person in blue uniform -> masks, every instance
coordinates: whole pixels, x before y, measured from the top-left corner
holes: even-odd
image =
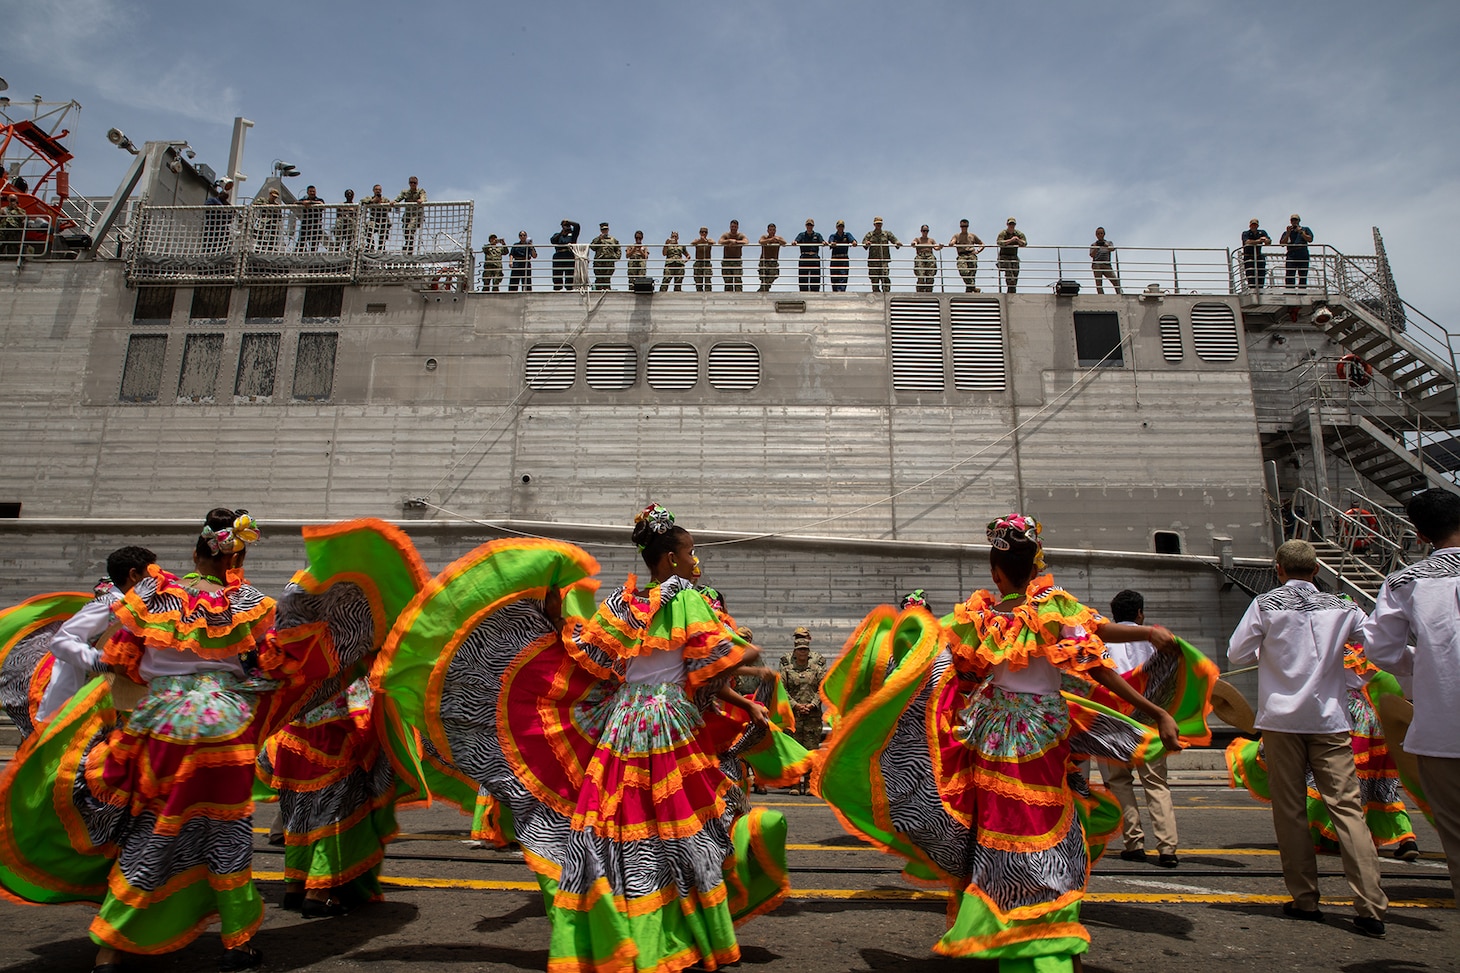
[[[1299,214],[1295,213],[1290,216],[1290,223],[1281,236],[1279,242],[1287,247],[1285,262],[1285,284],[1288,289],[1306,288],[1310,261],[1308,245],[1315,238],[1311,229],[1303,225]]]
[[[849,248],[857,245],[857,238],[846,231],[844,219],[836,222],[836,230],[827,241],[830,248],[830,271],[831,291],[846,292],[850,265]]]
[[[1256,289],[1262,288],[1266,272],[1266,257],[1261,247],[1272,245],[1271,237],[1264,230],[1260,229],[1258,218],[1252,218],[1249,223],[1249,229],[1241,234],[1241,240],[1243,247],[1243,262],[1245,278],[1249,287]]]
[[[550,237],[550,243],[555,247],[552,258],[552,285],[554,290],[567,290],[572,288],[574,275],[574,257],[571,245],[577,243],[581,228],[579,223],[565,219],[561,221],[561,230]]]
[[[814,220],[808,219],[805,224],[805,230],[796,236],[794,242],[800,249],[798,268],[799,290],[803,292],[819,292],[821,283],[820,260],[820,249],[826,239],[814,229]]]

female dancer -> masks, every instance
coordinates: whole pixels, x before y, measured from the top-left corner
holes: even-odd
[[[122,953],[159,954],[179,949],[199,936],[215,917],[221,921],[225,951],[220,971],[249,969],[263,960],[249,942],[263,918],[263,904],[252,881],[251,787],[259,741],[289,719],[311,681],[328,675],[339,662],[323,622],[274,631],[275,602],[242,580],[243,553],[261,532],[246,510],[211,510],[193,555],[195,572],[179,577],[153,565],[118,605],[102,657],[119,675],[147,685],[146,693],[124,724],[117,726],[106,682],[97,679],[60,710],[18,753],[0,786],[0,881],[8,897],[37,904],[76,901],[101,904],[91,927],[99,973],[120,973]]]
[[[1043,569],[1038,523],[1016,513],[988,525],[991,573],[1000,594],[978,591],[939,624],[920,606],[897,613],[889,605],[869,615],[828,677],[825,692],[836,726],[816,783],[850,831],[909,859],[908,878],[945,884],[959,895],[949,931],[934,948],[941,954],[999,959],[1001,971],[1070,971],[1074,957],[1088,948],[1088,934],[1077,918],[1091,862],[1083,820],[1092,797],[1081,775],[1071,773],[1073,753],[1130,762],[1179,748],[1181,732],[1173,718],[1134,691],[1110,666],[1101,638],[1146,639],[1167,651],[1175,644],[1170,632],[1158,627],[1113,625],[1057,587]],[[1061,670],[1083,673],[1155,723],[1161,737],[1117,711],[1059,693]],[[1104,816],[1111,831],[1118,825],[1118,810]]]
[[[692,536],[655,504],[638,515],[632,535],[651,577],[642,589],[633,575],[595,611],[591,599],[596,562],[573,546],[546,540],[503,540],[485,545],[444,570],[404,612],[383,648],[375,679],[387,702],[421,730],[425,744],[498,800],[544,892],[552,927],[548,965],[551,972],[710,969],[739,958],[733,925],[758,913],[783,885],[744,881],[736,865],[746,856],[766,857],[765,872],[777,868],[762,840],[740,847],[734,837],[735,809],[726,801],[733,785],[723,772],[704,715],[716,697],[741,704],[726,687],[740,665],[753,663],[759,653],[728,629],[693,583],[698,573]],[[745,700],[751,720],[765,724],[765,707]]]

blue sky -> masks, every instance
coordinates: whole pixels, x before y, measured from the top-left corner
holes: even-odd
[[[75,192],[109,194],[127,160],[103,138],[116,125],[134,140],[186,138],[215,169],[224,169],[233,115],[253,118],[244,167],[256,187],[278,158],[295,164],[328,201],[380,181],[393,194],[415,173],[434,200],[475,199],[477,238],[524,229],[542,243],[565,216],[591,227],[607,219],[622,240],[641,227],[651,241],[738,219],[754,233],[770,220],[793,232],[810,215],[827,231],[840,216],[860,235],[878,214],[905,240],[925,221],[945,240],[965,215],[987,240],[1014,214],[1033,244],[1086,245],[1098,223],[1122,246],[1233,246],[1253,214],[1275,235],[1295,210],[1323,242],[1353,253],[1372,253],[1370,226],[1382,228],[1403,297],[1460,331],[1460,292],[1450,286],[1454,245],[1445,240],[1460,221],[1460,129],[1453,120],[1460,101],[1460,3],[1049,2],[503,3],[260,2],[230,6],[146,0],[0,0],[7,31],[0,67],[13,99],[79,100],[84,107],[71,140]]]

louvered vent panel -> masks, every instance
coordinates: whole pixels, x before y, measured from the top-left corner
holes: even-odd
[[[576,370],[576,350],[570,345],[537,345],[529,350],[526,359],[526,379],[528,387],[536,391],[566,391],[574,385]]]
[[[1236,318],[1231,308],[1225,304],[1209,303],[1198,303],[1193,306],[1191,313],[1193,341],[1197,355],[1205,361],[1216,362],[1236,361],[1240,351]]]
[[[935,301],[892,300],[890,308],[890,326],[893,386],[896,391],[919,392],[942,392],[945,386],[940,305]]]
[[[603,391],[617,391],[632,388],[636,382],[637,372],[637,352],[632,345],[600,344],[591,347],[587,355],[586,368],[587,383],[591,389]]]
[[[1184,357],[1184,351],[1179,318],[1173,315],[1162,315],[1159,320],[1161,346],[1164,358],[1170,362],[1181,362]]]
[[[712,346],[708,358],[708,373],[711,386],[717,390],[730,391],[749,391],[759,386],[761,367],[759,350],[753,344],[742,342],[727,342]]]
[[[1006,387],[1006,374],[999,302],[995,301],[977,301],[954,300],[950,306],[951,343],[955,389],[971,391],[1003,391]]]
[[[687,344],[666,344],[654,345],[650,350],[647,359],[647,379],[651,388],[670,391],[693,389],[698,381],[698,356],[694,346]]]

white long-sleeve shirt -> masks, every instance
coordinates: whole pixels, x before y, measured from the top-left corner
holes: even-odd
[[[1429,558],[1389,575],[1379,593],[1373,613],[1365,627],[1365,652],[1372,663],[1396,676],[1412,695],[1415,713],[1403,746],[1411,754],[1460,759],[1460,546],[1436,550]]]
[[[1348,733],[1350,728],[1346,705],[1344,643],[1362,639],[1365,616],[1355,603],[1318,590],[1311,582],[1294,579],[1254,600],[1231,637],[1228,650],[1229,665],[1234,668],[1257,663],[1259,703],[1255,725],[1260,730],[1305,734]]]
[[[93,644],[106,631],[113,617],[111,608],[122,596],[112,588],[106,596],[87,603],[60,627],[50,644],[50,652],[55,658],[50,680],[37,710],[38,720],[47,720],[79,691],[88,681],[101,660],[102,651]]]

